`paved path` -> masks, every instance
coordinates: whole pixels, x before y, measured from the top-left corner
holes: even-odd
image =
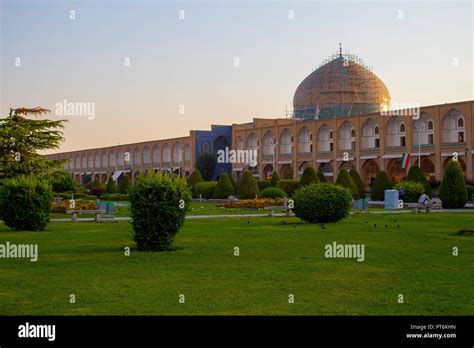
[[[223,214],[221,215],[189,215],[184,218],[191,220],[195,219],[222,218],[255,217],[266,217],[270,214]],[[474,209],[443,209],[433,211],[429,214],[444,213],[464,213],[469,212],[474,213]],[[411,210],[378,210],[374,211],[369,211],[369,214],[391,214],[412,213]],[[72,220],[69,218],[54,218],[50,221],[57,222],[69,222]],[[117,217],[116,219],[119,221],[130,221],[132,217]],[[83,221],[81,222],[91,221],[95,221],[94,218],[78,218],[77,221]],[[283,213],[277,213],[273,216],[280,217],[284,217],[287,215]],[[363,211],[359,214],[365,214]],[[350,214],[354,214],[354,212],[350,212]],[[425,214],[424,212],[419,214]]]

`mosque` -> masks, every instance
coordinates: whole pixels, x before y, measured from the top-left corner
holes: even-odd
[[[448,161],[454,157],[459,161],[466,179],[474,180],[474,123],[472,119],[474,108],[474,100],[453,103],[392,109],[389,91],[383,82],[356,56],[344,53],[341,49],[303,80],[296,89],[293,100],[293,109],[287,118],[256,118],[250,123],[226,125],[212,125],[210,130],[191,130],[188,136],[122,145],[59,153],[47,156],[51,159],[69,159],[63,168],[70,173],[78,184],[96,177],[104,184],[111,176],[115,181],[128,174],[133,182],[138,174],[149,170],[173,172],[188,177],[194,169],[198,157],[204,153],[217,154],[219,150],[231,149],[253,151],[257,158],[256,163],[217,163],[214,175],[216,179],[221,172],[231,173],[237,182],[245,169],[250,169],[256,178],[265,179],[275,170],[281,173],[291,171],[294,178],[299,178],[306,167],[310,166],[323,172],[327,179],[334,181],[341,169],[355,168],[368,186],[380,170],[385,170],[393,182],[402,179],[407,174],[407,168],[402,167],[403,154],[410,154],[409,166],[419,164],[428,180],[441,180]]]

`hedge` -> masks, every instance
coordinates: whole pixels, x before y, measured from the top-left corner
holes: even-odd
[[[266,188],[260,192],[260,197],[263,198],[282,198],[286,196],[286,192],[281,189],[276,187],[270,187]]]
[[[209,181],[211,182],[202,182],[195,185],[195,193],[197,198],[210,199],[214,198],[214,191],[217,185],[217,182],[213,181]]]
[[[398,189],[403,188],[405,195],[403,199],[404,202],[413,203],[417,203],[420,197],[423,193],[427,193],[425,192],[425,188],[422,183],[407,180],[399,183],[394,186],[395,191],[396,190],[400,190]]]
[[[289,179],[283,179],[278,181],[278,183],[277,187],[281,189],[290,197],[291,197],[300,186],[300,184],[299,180]]]

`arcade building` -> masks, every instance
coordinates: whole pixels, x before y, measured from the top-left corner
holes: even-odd
[[[215,153],[226,148],[256,151],[258,160],[254,167],[244,163],[218,163],[214,173],[215,180],[221,172],[230,173],[237,182],[246,168],[250,169],[256,178],[265,179],[275,170],[281,173],[292,170],[294,178],[299,178],[306,167],[310,166],[323,172],[328,180],[335,180],[341,168],[355,168],[368,186],[380,170],[385,170],[393,181],[402,180],[408,170],[402,168],[402,157],[404,153],[410,154],[410,165],[419,165],[429,180],[441,180],[448,161],[456,156],[467,179],[474,180],[474,124],[473,120],[474,100],[427,106],[392,109],[389,91],[383,82],[356,55],[344,54],[340,50],[304,79],[297,88],[293,100],[293,110],[287,118],[256,118],[250,123],[226,125],[212,125],[210,130],[191,130],[188,136],[176,138],[60,153],[48,155],[49,159],[69,159],[64,167],[80,185],[87,178],[98,178],[104,183],[111,177],[118,181],[122,175],[129,175],[133,182],[139,173],[151,170],[172,172],[188,177],[194,169],[199,155],[205,153]]]

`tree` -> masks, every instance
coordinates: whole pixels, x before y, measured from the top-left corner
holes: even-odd
[[[432,196],[432,192],[431,187],[423,172],[420,167],[419,167],[415,165],[411,166],[408,172],[407,179],[407,181],[412,181],[417,182],[422,184],[424,188],[424,193],[431,197]]]
[[[11,178],[21,175],[38,174],[46,176],[50,176],[54,170],[60,167],[66,160],[53,161],[38,153],[40,151],[58,149],[62,141],[64,140],[62,131],[67,120],[29,119],[28,116],[43,116],[51,111],[42,107],[32,108],[23,108],[11,109],[8,117],[0,120],[0,178]]]
[[[392,184],[385,171],[380,171],[377,175],[372,187],[371,194],[371,199],[375,201],[383,201],[385,197],[384,196],[384,191],[392,188]]]
[[[214,191],[214,198],[219,199],[226,199],[230,196],[234,194],[234,192],[232,184],[229,178],[229,175],[225,173],[221,173],[216,187]]]
[[[341,169],[336,180],[336,185],[339,185],[346,188],[350,190],[354,199],[357,199],[359,195],[358,189],[351,177],[349,173],[346,169]]]
[[[70,174],[65,171],[61,170],[58,170],[53,172],[51,177],[50,180],[52,187],[53,192],[57,193],[62,192],[70,191],[74,191],[75,187],[75,183],[73,179]]]
[[[115,182],[112,178],[113,177],[109,177],[109,178],[106,185],[106,190],[105,188],[106,193],[111,194],[117,193],[117,186]]]
[[[438,196],[442,201],[442,208],[453,209],[460,208],[464,207],[468,200],[467,189],[463,174],[462,169],[458,161],[451,160],[448,164],[447,168],[444,174],[440,187],[439,191]]]
[[[131,189],[131,184],[129,176],[127,174],[123,174],[121,180],[119,180],[118,188],[118,192],[121,194],[128,194],[130,189]]]
[[[95,178],[91,185],[91,194],[99,198],[101,197],[105,190],[104,185],[103,186],[98,178]]]
[[[270,182],[270,187],[277,187],[278,182],[280,179],[279,175],[277,171],[273,171]]]
[[[300,183],[301,186],[307,186],[313,183],[318,183],[319,181],[318,177],[315,171],[312,167],[306,167],[303,172],[302,177]]]
[[[355,169],[351,169],[349,172],[350,175],[355,185],[357,186],[358,190],[358,197],[359,199],[363,199],[366,198],[366,191],[365,186],[359,174]]]
[[[317,174],[318,178],[321,183],[326,183],[327,181],[326,177],[325,177],[323,172],[320,170],[318,170]]]
[[[197,169],[195,169],[191,174],[188,181],[188,186],[189,186],[192,193],[194,194],[194,192],[196,184],[197,184],[204,181],[199,170]]]
[[[249,170],[245,170],[243,173],[242,178],[239,185],[238,196],[239,199],[253,199],[259,192],[258,186],[256,181],[252,174]]]
[[[199,156],[196,165],[196,169],[201,173],[202,177],[205,181],[211,181],[213,177],[216,165],[216,159],[214,155],[210,153],[204,153]]]

